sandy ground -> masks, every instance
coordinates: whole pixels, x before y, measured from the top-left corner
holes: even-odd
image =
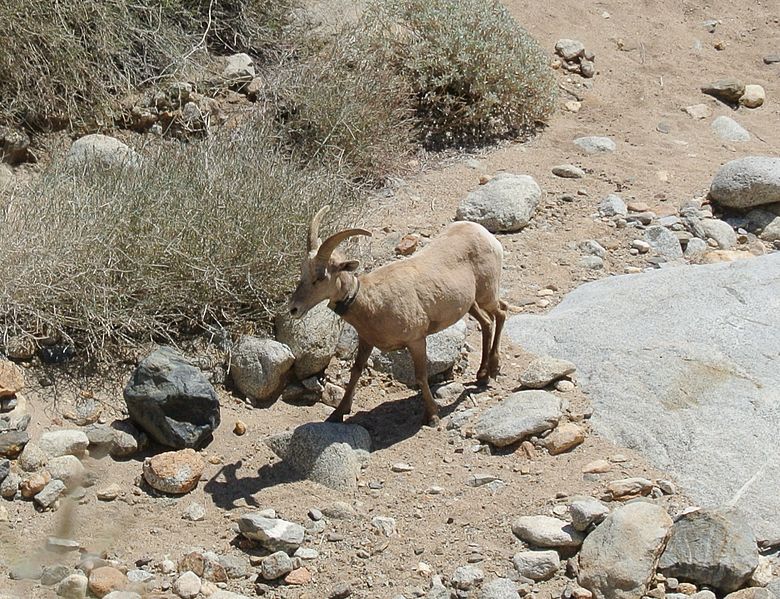
[[[559,73],[560,81],[583,98],[577,115],[561,108],[571,97],[562,91],[559,111],[548,129],[532,140],[437,164],[426,163],[376,200],[371,222],[360,224],[375,231],[371,263],[390,259],[395,241],[406,232],[434,235],[453,219],[458,202],[486,176],[505,171],[532,175],[544,190],[542,202],[532,225],[520,233],[499,236],[506,250],[505,299],[527,312],[543,313],[583,281],[624,273],[626,266],[647,267],[646,257],[629,255],[629,245],[637,232],[616,229],[593,217],[600,199],[613,192],[647,204],[659,214],[673,213],[684,201],[705,195],[717,166],[731,159],[750,154],[777,155],[780,141],[780,65],[764,66],[761,57],[780,50],[780,3],[684,2],[509,2],[509,9],[551,53],[558,37],[579,38],[596,56],[597,75],[583,88],[581,78]],[[354,493],[335,492],[291,476],[263,443],[263,437],[300,424],[324,419],[331,409],[323,405],[294,405],[278,402],[266,409],[251,409],[220,388],[223,424],[204,453],[210,460],[199,488],[181,499],[153,497],[135,487],[144,455],[124,462],[88,460],[99,481],[65,519],[66,511],[38,514],[29,502],[3,502],[11,521],[0,524],[0,591],[19,597],[52,597],[55,593],[34,583],[9,581],[2,565],[17,558],[36,559],[47,534],[69,534],[90,551],[104,551],[130,568],[140,558],[177,560],[191,546],[227,554],[248,555],[235,544],[235,517],[251,509],[274,507],[282,518],[304,523],[309,509],[346,501],[356,513],[351,520],[329,520],[325,531],[305,542],[321,554],[310,566],[314,579],[303,588],[275,587],[268,597],[323,598],[340,582],[350,582],[354,597],[391,598],[427,587],[430,577],[417,572],[420,561],[446,577],[476,553],[488,578],[512,573],[511,555],[522,546],[512,535],[510,523],[518,515],[548,514],[575,494],[603,495],[607,481],[630,476],[665,478],[628,449],[613,446],[591,434],[575,451],[554,457],[540,451],[530,458],[518,450],[492,454],[466,435],[419,427],[423,407],[414,391],[370,372],[359,389],[352,421],[368,428],[376,447]],[[478,360],[479,332],[471,321],[469,368],[455,378],[465,383],[468,391],[444,412],[492,405],[517,387],[518,374],[532,357],[507,341],[503,348],[504,374],[486,391],[471,386]],[[38,386],[33,379],[27,396],[33,412],[32,437],[68,424],[60,418],[78,389]],[[699,86],[730,75],[765,86],[768,101],[762,108],[733,110],[700,93]],[[709,129],[717,115],[732,116],[751,132],[753,140],[738,144],[722,143]],[[594,238],[610,251],[603,270],[594,271],[579,266],[578,242]],[[582,135],[608,135],[618,143],[616,153],[582,156],[571,141]],[[507,484],[498,492],[466,485],[473,473],[492,473]],[[399,534],[389,539],[376,534],[369,521],[376,515],[395,517]],[[588,400],[577,389],[565,394],[572,420],[588,413]],[[551,175],[552,166],[575,163],[588,173],[583,180],[564,180]],[[108,406],[121,406],[121,389],[130,373],[129,367],[108,390],[98,391]],[[611,471],[598,477],[583,477],[582,466],[598,458],[614,459]],[[122,498],[110,503],[96,501],[95,489],[114,482],[123,488]],[[195,523],[180,519],[185,508],[193,501],[206,505],[206,520]],[[694,120],[681,110],[687,105],[705,103],[714,111],[710,119]],[[536,597],[560,596],[564,578],[538,585]],[[228,590],[254,595],[253,585],[247,580],[229,581]],[[687,504],[683,495],[661,499],[674,512]],[[539,289],[554,288],[549,307],[536,304]],[[237,438],[231,429],[238,418],[247,424],[248,434]],[[396,462],[409,462],[412,472],[395,474],[389,467]],[[346,376],[348,366],[333,361],[330,374]],[[712,17],[721,21],[712,35],[701,22]],[[662,120],[671,126],[668,135],[655,129]],[[433,485],[443,488],[440,495],[425,492]],[[328,533],[341,534],[343,540],[327,541]]]

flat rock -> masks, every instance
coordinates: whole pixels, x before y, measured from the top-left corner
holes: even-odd
[[[700,120],[710,117],[712,115],[712,111],[710,107],[705,104],[698,104],[685,107],[684,110],[689,116],[695,119]]]
[[[725,593],[736,591],[747,582],[759,563],[759,555],[754,534],[746,520],[736,511],[703,509],[683,515],[674,523],[669,540],[657,566],[664,575],[711,587]]]
[[[231,360],[230,375],[237,389],[252,401],[261,402],[275,399],[282,391],[288,375],[295,361],[295,357],[289,347],[272,339],[267,339],[251,336],[244,336],[239,341],[232,353]]]
[[[459,320],[455,324],[427,337],[426,349],[427,361],[427,369],[429,380],[435,380],[450,372],[454,366],[461,358],[461,352],[466,339],[467,331],[465,320]],[[413,363],[408,351],[403,350],[384,352],[375,349],[372,355],[374,367],[377,371],[389,373],[398,381],[410,386],[415,385],[415,375]]]
[[[574,529],[584,533],[592,524],[600,524],[609,513],[609,508],[599,500],[592,497],[580,497],[574,499],[569,506],[569,511]]]
[[[615,509],[584,541],[579,557],[578,583],[593,593],[596,599],[633,599],[647,594],[648,585],[653,575],[656,562],[672,524],[672,520],[662,507],[650,503],[634,502]]]
[[[277,341],[288,346],[295,358],[293,369],[298,379],[302,380],[325,370],[335,354],[343,326],[343,321],[336,313],[329,309],[325,301],[313,307],[302,319],[294,319],[285,312],[278,316],[275,323]]]
[[[65,483],[60,480],[55,479],[48,482],[34,497],[34,501],[40,508],[45,509],[51,508],[54,504],[66,490]]]
[[[576,447],[584,442],[586,434],[584,429],[579,425],[572,423],[564,423],[555,428],[553,432],[544,439],[544,445],[547,449],[550,455],[557,455],[568,451]]]
[[[604,217],[627,216],[628,212],[627,206],[624,200],[618,194],[610,194],[603,199],[599,205],[598,209],[600,216]]]
[[[367,462],[371,446],[370,435],[365,429],[357,425],[322,422],[305,424],[293,430],[269,437],[265,444],[300,476],[330,488],[343,490],[355,487],[362,466]]]
[[[679,241],[672,231],[660,225],[653,225],[646,229],[644,235],[644,239],[652,248],[659,255],[671,260],[679,259],[683,257],[683,251]]]
[[[124,390],[124,397],[131,420],[158,443],[175,449],[200,447],[209,441],[220,422],[220,409],[218,397],[213,387],[203,373],[174,349],[170,347],[161,347],[142,360]]]
[[[533,546],[547,548],[577,548],[582,544],[584,536],[573,528],[570,524],[557,518],[541,515],[536,516],[522,516],[514,520],[512,524],[512,532],[520,539]]]
[[[590,423],[595,432],[619,446],[635,448],[658,467],[672,474],[683,492],[700,506],[713,507],[731,502],[744,510],[757,535],[763,538],[780,537],[780,494],[780,470],[771,467],[765,456],[775,454],[777,444],[776,389],[780,388],[780,371],[775,357],[780,353],[780,254],[769,254],[742,261],[656,270],[639,274],[616,276],[579,286],[545,316],[517,315],[508,320],[505,333],[526,352],[553,355],[577,363],[579,387],[586,393],[594,409]],[[723,323],[736,323],[738,329]]]
[[[616,149],[616,144],[610,137],[588,136],[575,139],[574,144],[581,150],[587,154],[608,153],[614,152]]]
[[[520,599],[520,595],[517,591],[517,587],[513,581],[505,578],[497,578],[484,585],[479,596],[479,599]]]
[[[277,518],[268,518],[255,513],[249,513],[241,516],[238,521],[240,532],[247,538],[258,541],[267,549],[271,551],[284,551],[290,554],[294,553],[303,542],[305,530],[300,525]]]
[[[563,178],[570,178],[577,179],[584,178],[586,174],[584,170],[574,165],[568,164],[564,164],[562,165],[558,165],[552,168],[552,173],[557,176]]]
[[[745,209],[772,203],[780,202],[780,157],[749,156],[731,161],[719,168],[711,184],[709,195],[714,202],[726,207],[741,209]]]
[[[143,469],[143,477],[149,485],[159,491],[171,494],[182,494],[187,493],[195,488],[205,468],[205,463],[202,457],[191,448],[178,451],[162,453],[144,460]]]
[[[574,373],[576,369],[575,365],[570,362],[547,356],[543,356],[533,360],[525,370],[520,374],[520,382],[525,387],[535,389],[541,389],[557,380]]]
[[[726,116],[718,116],[712,123],[711,128],[714,134],[724,141],[737,142],[744,142],[749,141],[751,137],[748,131],[733,119]]]
[[[497,175],[486,184],[469,193],[457,210],[456,219],[477,222],[493,233],[518,231],[527,226],[541,198],[541,189],[532,176],[502,173]]]
[[[643,495],[647,495],[651,492],[653,484],[650,480],[640,477],[632,477],[630,478],[615,480],[608,483],[607,490],[613,499],[619,499],[632,498]]]
[[[554,576],[558,571],[560,567],[560,559],[556,550],[533,550],[531,551],[522,551],[515,554],[512,559],[516,571],[520,575],[535,581],[539,581],[546,580]]]
[[[520,391],[511,395],[495,406],[485,411],[479,418],[475,426],[475,435],[477,439],[490,443],[495,446],[501,447],[515,443],[531,436],[539,434],[554,427],[561,418],[563,407],[562,400],[547,391]]]
[[[728,104],[734,105],[738,103],[745,91],[745,85],[741,81],[730,78],[721,80],[715,82],[701,87],[701,92],[712,96]]]

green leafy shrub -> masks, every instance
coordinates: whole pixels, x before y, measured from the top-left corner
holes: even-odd
[[[18,188],[0,213],[0,279],[8,283],[0,289],[0,341],[14,335],[52,334],[74,343],[83,355],[97,356],[153,339],[173,341],[217,327],[230,330],[250,322],[269,323],[273,312],[286,298],[299,274],[298,265],[310,216],[326,202],[341,225],[360,211],[361,197],[339,172],[294,164],[280,151],[274,134],[256,119],[235,130],[219,134],[202,143],[183,145],[173,142],[146,149],[142,167],[112,171],[91,168],[75,171],[55,164],[29,187]]]
[[[419,130],[426,144],[434,147],[478,143],[523,132],[545,122],[553,111],[556,87],[548,57],[530,34],[515,21],[506,9],[496,0],[390,0],[375,4],[369,15],[386,23],[384,37],[391,42],[397,67],[413,90]]]

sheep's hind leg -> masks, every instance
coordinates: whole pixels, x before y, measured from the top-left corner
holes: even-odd
[[[437,426],[439,422],[438,407],[434,400],[428,383],[427,368],[427,362],[426,339],[424,338],[408,343],[407,348],[410,353],[414,365],[416,382],[420,388],[424,404],[425,411],[423,423],[433,427]]]
[[[346,388],[344,396],[335,410],[326,420],[328,422],[343,422],[343,418],[351,412],[353,399],[356,386],[372,352],[373,346],[365,342],[359,338],[357,353],[355,361],[350,372],[350,378]]]
[[[487,381],[489,377],[489,356],[491,348],[491,340],[493,336],[492,327],[492,319],[490,315],[484,311],[475,303],[469,308],[469,314],[475,318],[480,325],[482,336],[482,355],[480,365],[477,374],[477,381],[483,383]]]
[[[489,373],[491,377],[496,378],[500,370],[500,358],[499,354],[501,333],[506,319],[508,305],[504,300],[499,300],[497,309],[493,312],[496,324],[489,359]]]

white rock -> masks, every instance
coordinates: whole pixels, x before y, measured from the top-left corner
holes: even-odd
[[[743,142],[751,140],[749,132],[733,119],[726,116],[718,116],[712,123],[711,128],[714,134],[724,141],[737,142]]]
[[[593,523],[597,524],[603,521],[605,517],[609,514],[609,508],[600,501],[592,497],[581,497],[573,500],[569,506],[569,510],[572,520],[572,524],[576,530],[583,532]]]
[[[479,585],[484,579],[484,572],[480,569],[474,566],[466,566],[458,567],[454,572],[450,580],[452,586],[463,591],[467,591]]]
[[[486,184],[469,193],[457,210],[456,219],[476,222],[483,225],[491,232],[516,232],[527,226],[541,198],[541,188],[531,176],[503,173],[497,175]]]
[[[57,457],[65,455],[73,455],[77,457],[83,456],[89,444],[89,440],[86,434],[79,430],[59,430],[44,433],[39,439],[38,445],[43,451],[51,457]]]
[[[266,548],[272,551],[284,551],[292,553],[303,543],[305,531],[301,525],[279,519],[266,518],[254,513],[249,513],[241,516],[238,521],[239,529],[243,535],[250,539],[258,541]]]
[[[581,41],[563,38],[557,41],[555,45],[555,52],[565,60],[571,61],[584,55],[585,51],[584,46]]]
[[[55,589],[57,595],[65,599],[85,599],[87,591],[88,581],[86,576],[80,573],[76,573],[68,576],[58,583]]]
[[[244,53],[237,53],[226,58],[226,64],[222,73],[223,78],[230,82],[250,83],[256,74],[253,59],[248,55]]]
[[[616,149],[616,145],[614,141],[608,137],[590,136],[575,139],[574,144],[587,154],[592,154],[614,152]]]
[[[525,388],[540,389],[559,379],[572,374],[576,371],[575,365],[570,362],[549,356],[543,356],[533,360],[525,370],[520,374],[520,382]]]
[[[65,158],[65,162],[69,165],[77,167],[90,166],[97,166],[105,169],[125,167],[136,168],[141,165],[142,159],[137,153],[124,143],[114,138],[100,134],[89,134],[73,142]]]
[[[538,516],[523,516],[516,519],[512,525],[512,531],[517,537],[533,546],[549,548],[577,548],[582,544],[584,536],[569,524],[561,519],[540,515]]]
[[[614,194],[610,194],[602,200],[599,206],[599,213],[602,217],[627,216],[628,212],[627,206],[624,200],[618,195]]]
[[[740,104],[748,108],[757,108],[764,104],[766,96],[764,88],[760,85],[754,84],[749,84],[745,86],[745,92],[739,100]]]
[[[553,550],[541,550],[537,551],[524,551],[516,553],[512,559],[515,568],[519,575],[538,581],[546,580],[554,576],[560,568],[560,559],[557,552]]]
[[[249,398],[255,401],[266,401],[274,398],[281,392],[288,373],[292,367],[295,359],[293,354],[287,346],[272,339],[266,339],[250,336],[245,336],[240,339],[233,352],[231,359],[230,374],[237,389]]]
[[[202,584],[200,577],[191,571],[187,571],[176,579],[173,585],[173,589],[176,594],[183,599],[194,599],[200,592]]]

